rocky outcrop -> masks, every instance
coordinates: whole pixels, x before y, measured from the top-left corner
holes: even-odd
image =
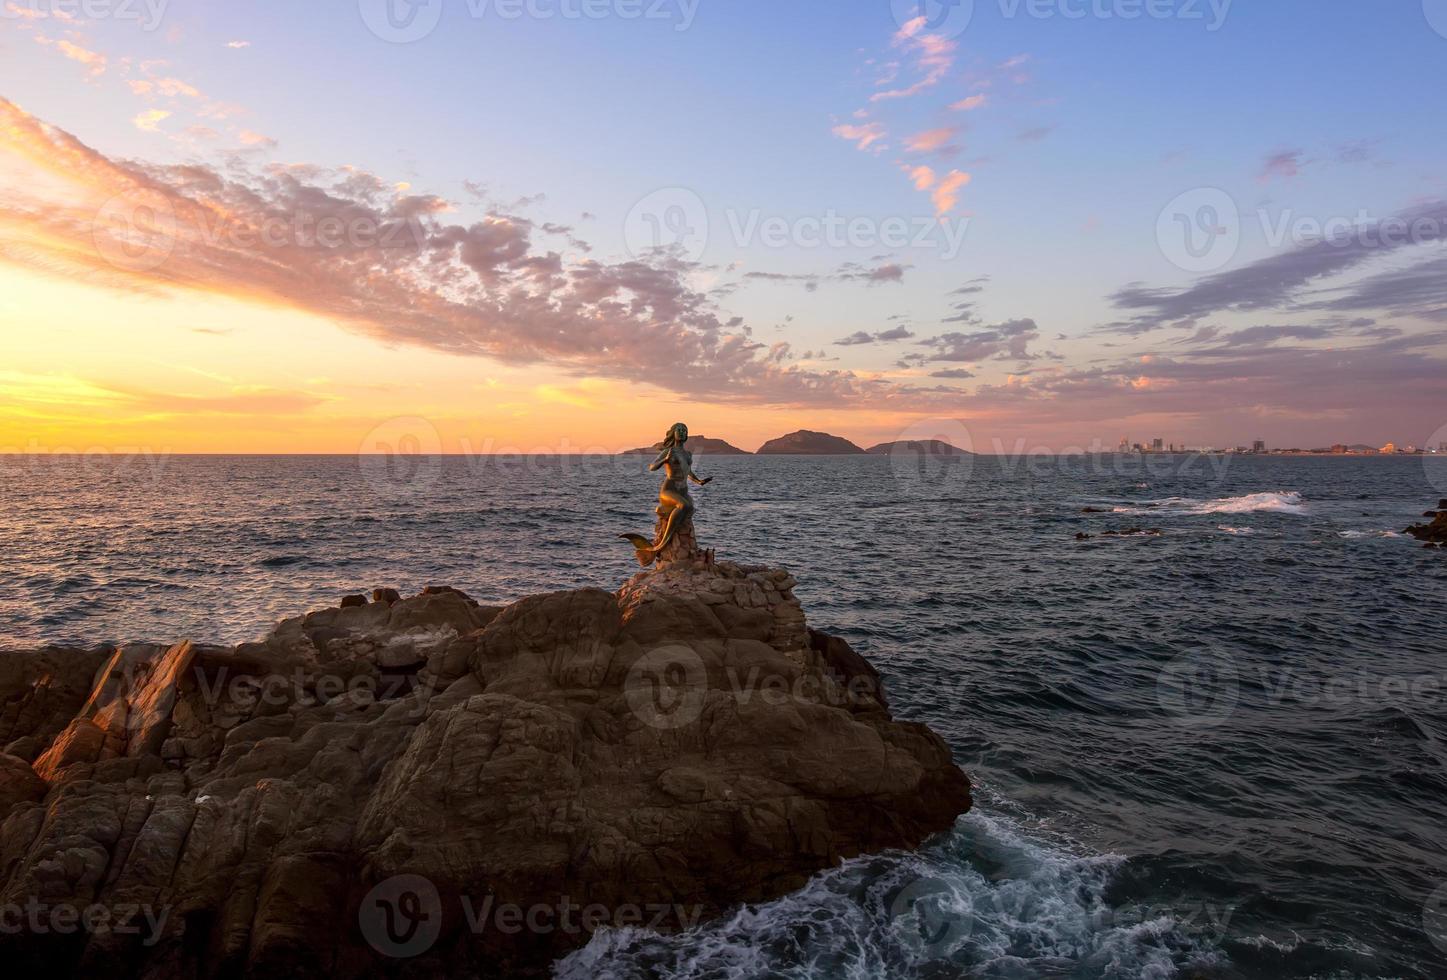
[[[0,657],[0,890],[0,957],[15,973],[163,978],[203,976],[545,975],[549,963],[607,924],[676,929],[740,903],[774,898],[851,855],[918,844],[970,807],[969,785],[941,739],[924,726],[892,718],[877,672],[844,641],[809,628],[788,571],[694,558],[641,572],[616,592],[588,589],[534,596],[498,609],[443,586],[406,599],[392,593],[284,621],[264,640],[228,649],[189,642],[98,651],[45,649]]]
[[[1426,512],[1423,517],[1432,517],[1431,523],[1414,525],[1407,527],[1404,532],[1423,542],[1428,546],[1447,546],[1447,498],[1439,503],[1439,510]]]
[[[807,430],[800,430],[767,442],[756,451],[760,455],[854,455],[865,454],[863,449],[844,438],[824,433]]]

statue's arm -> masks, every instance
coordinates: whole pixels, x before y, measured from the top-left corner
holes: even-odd
[[[692,468],[690,464],[688,476],[694,483],[700,486],[706,485],[712,481],[712,477],[701,478]]]
[[[673,451],[671,447],[664,449],[649,467],[649,471],[656,471],[667,463]]]

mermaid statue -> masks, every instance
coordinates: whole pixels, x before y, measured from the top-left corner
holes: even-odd
[[[692,454],[684,447],[688,437],[688,428],[682,423],[675,423],[665,435],[659,455],[648,467],[651,472],[664,468],[665,477],[659,493],[659,506],[655,509],[659,519],[659,529],[653,542],[641,535],[627,533],[620,535],[634,546],[639,563],[644,566],[652,564],[689,524],[695,508],[688,489],[689,480],[701,486],[711,483],[712,478],[701,478],[692,470]],[[691,537],[691,526],[687,530]]]

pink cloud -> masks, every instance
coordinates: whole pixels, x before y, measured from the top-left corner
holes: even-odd
[[[905,145],[909,151],[917,153],[933,152],[947,145],[949,141],[959,130],[954,127],[943,127],[915,134],[905,139]]]
[[[831,131],[835,136],[854,142],[858,150],[868,150],[871,145],[885,138],[886,134],[883,126],[877,122],[871,122],[862,125],[844,124],[835,126]]]
[[[936,209],[937,214],[943,215],[953,210],[958,202],[959,192],[972,179],[970,174],[957,170],[951,170],[949,174],[939,180],[932,193],[931,197]]]
[[[957,111],[971,111],[985,105],[988,97],[984,94],[978,94],[953,103],[948,107],[952,110]]]
[[[928,166],[919,166],[912,169],[906,168],[916,189],[922,191],[929,190],[936,182],[935,172]]]
[[[942,35],[919,33],[927,22],[923,16],[908,22],[894,37],[893,44],[910,52],[915,56],[915,68],[923,74],[920,79],[908,87],[875,93],[869,101],[874,102],[911,97],[938,84],[948,73],[953,65],[953,58],[956,47],[955,43]]]
[[[1288,179],[1298,176],[1304,164],[1302,160],[1303,150],[1286,150],[1270,155],[1266,160],[1261,171],[1258,176],[1258,180],[1262,183],[1269,183],[1273,177]]]

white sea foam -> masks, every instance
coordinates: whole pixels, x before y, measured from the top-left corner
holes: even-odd
[[[1397,538],[1402,537],[1401,533],[1389,530],[1347,530],[1339,532],[1340,537],[1349,539],[1370,538]]]
[[[1118,506],[1112,509],[1114,513],[1140,515],[1149,514],[1175,514],[1194,515],[1226,513],[1274,512],[1301,515],[1307,514],[1307,504],[1298,491],[1275,491],[1253,493],[1240,496],[1209,500],[1175,497],[1129,506]]]
[[[677,936],[662,936],[635,929],[605,930],[554,968],[558,980],[610,980],[646,976],[669,980],[703,977],[738,980],[768,977],[795,980],[872,980],[942,975],[941,969],[974,975],[1054,975],[1163,978],[1176,976],[1183,966],[1213,963],[1220,956],[1199,941],[1169,912],[1135,907],[1112,908],[1105,900],[1106,887],[1125,858],[1117,855],[1080,856],[1027,837],[1009,818],[976,810],[962,818],[947,840],[918,853],[861,858],[815,877],[801,890],[769,904],[743,907],[727,917]]]
[[[1235,527],[1224,525],[1218,525],[1218,529],[1226,533],[1234,535],[1250,535],[1255,533],[1253,529],[1249,527]]]

